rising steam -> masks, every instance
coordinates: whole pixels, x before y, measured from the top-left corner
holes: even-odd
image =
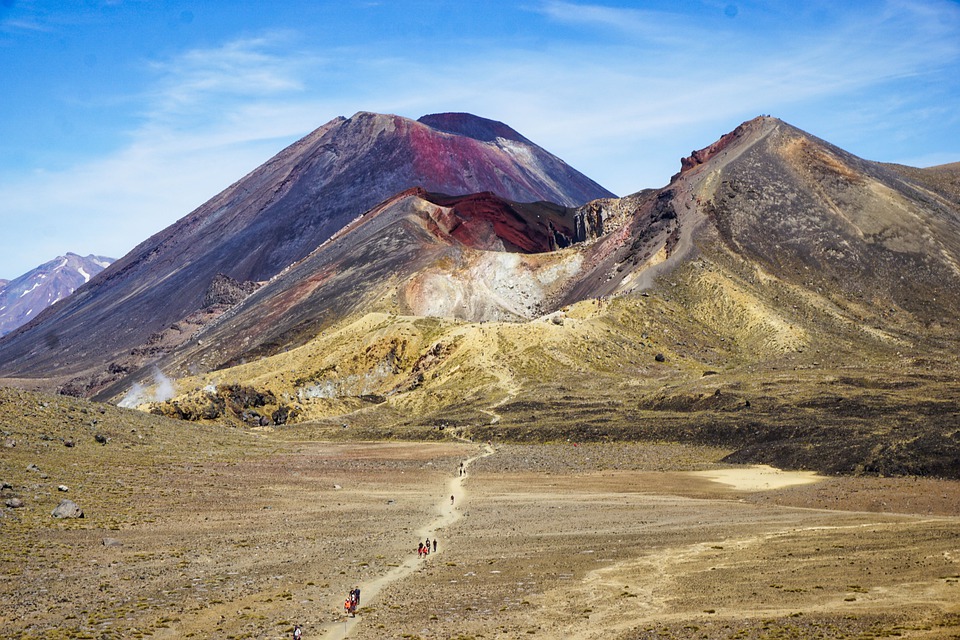
[[[143,404],[151,402],[163,402],[175,396],[175,389],[173,381],[161,372],[159,368],[153,367],[153,385],[146,386],[136,381],[117,405],[126,408],[135,408]]]

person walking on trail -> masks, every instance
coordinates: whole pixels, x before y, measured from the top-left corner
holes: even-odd
[[[425,553],[428,555],[430,552],[430,547],[431,543],[429,538],[427,538],[426,537],[424,546],[425,548]]]
[[[433,541],[432,540],[433,552],[436,552],[437,548],[437,541],[435,537]]]
[[[418,558],[423,558],[424,553],[423,550],[423,544],[422,542],[418,542]]]
[[[293,636],[292,636],[294,640],[301,640],[302,636],[302,631],[299,625],[295,625],[293,632]]]
[[[358,586],[354,588],[354,599],[355,605],[359,607],[360,603],[360,589]]]
[[[454,495],[451,495],[450,498],[450,504],[453,505],[455,500]]]

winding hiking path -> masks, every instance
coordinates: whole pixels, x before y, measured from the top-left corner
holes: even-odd
[[[437,516],[414,534],[419,540],[428,537],[435,540],[437,531],[449,526],[461,518],[460,508],[466,496],[464,482],[466,475],[451,478],[447,484],[447,491],[436,507]],[[412,574],[423,564],[422,560],[411,554],[409,558],[386,574],[370,582],[360,585],[362,594],[361,605],[372,602],[383,588]],[[331,626],[323,637],[327,640],[343,640],[348,637],[351,630],[362,620],[362,616],[350,617],[344,614],[343,618]],[[463,464],[466,472],[475,460],[495,454],[495,448],[488,443],[481,452],[465,460]],[[432,556],[443,553],[448,544],[442,544]],[[450,503],[449,496],[454,496],[454,503]]]

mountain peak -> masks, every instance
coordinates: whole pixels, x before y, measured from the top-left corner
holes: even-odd
[[[501,122],[461,112],[449,112],[424,115],[416,121],[438,131],[465,136],[484,142],[493,142],[498,138],[520,142],[526,144],[532,144],[530,141],[509,126]]]
[[[723,135],[713,143],[704,148],[692,151],[690,155],[681,159],[681,170],[671,178],[671,182],[696,167],[706,163],[711,159],[719,155],[728,148],[741,141],[755,141],[763,132],[768,131],[776,124],[784,124],[779,120],[770,116],[761,115],[740,124],[733,130]]]
[[[69,252],[45,263],[11,281],[0,280],[0,337],[37,317],[39,313],[56,302],[72,294],[76,289],[89,281],[113,262],[112,258],[92,254],[85,257]]]

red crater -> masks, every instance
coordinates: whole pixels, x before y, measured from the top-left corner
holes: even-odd
[[[523,253],[538,253],[552,251],[572,244],[574,234],[572,210],[548,203],[516,203],[505,200],[489,192],[484,192],[460,197],[423,193],[423,198],[442,207],[449,208],[448,212],[438,210],[431,217],[444,232],[465,245],[482,250],[504,250]]]

